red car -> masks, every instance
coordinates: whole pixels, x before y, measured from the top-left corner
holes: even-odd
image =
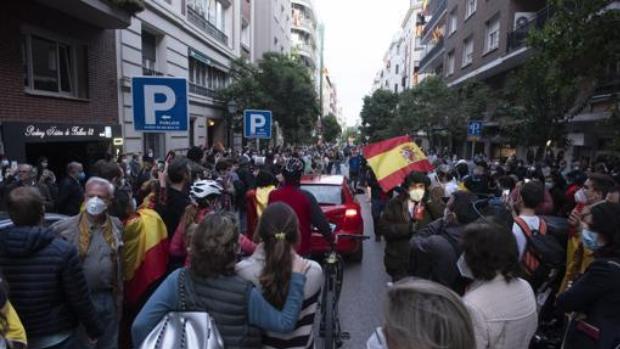
[[[308,175],[301,178],[301,189],[305,190],[313,194],[325,214],[336,234],[354,234],[363,235],[364,231],[362,215],[360,206],[348,184],[346,177],[339,175]],[[345,239],[339,239],[336,247],[337,252],[353,261],[360,262],[363,257],[363,241],[359,240]],[[311,248],[312,254],[321,254],[328,251],[328,246],[321,234],[317,232],[313,232],[311,242]]]

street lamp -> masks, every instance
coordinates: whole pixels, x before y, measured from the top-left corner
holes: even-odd
[[[228,145],[231,150],[233,146],[232,143],[232,126],[234,117],[238,110],[238,108],[237,104],[234,100],[230,100],[227,104],[228,117],[227,121],[228,133],[227,131],[228,137]]]

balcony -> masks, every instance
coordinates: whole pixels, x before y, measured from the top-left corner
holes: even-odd
[[[206,97],[207,97],[215,99],[219,96],[218,95],[216,91],[210,88],[190,82],[189,85],[189,92],[192,93]]]
[[[205,18],[196,10],[191,6],[187,5],[187,18],[189,22],[195,25],[210,36],[214,38],[221,43],[228,46],[228,36]]]
[[[425,55],[422,58],[419,63],[420,70],[424,71],[427,65],[433,61],[443,50],[444,46],[444,41],[442,38],[441,40],[437,42],[435,46]]]
[[[529,21],[525,24],[517,28],[513,31],[507,34],[507,53],[517,50],[521,48],[527,44],[527,39],[529,35],[530,30],[534,29],[537,30],[542,29],[546,23],[548,19],[552,16],[553,12],[548,5],[538,12],[534,18]]]
[[[293,29],[296,29],[305,31],[313,36],[316,32],[316,28],[311,19],[307,18],[300,18],[299,22],[293,21],[292,26]]]
[[[123,1],[85,0],[37,0],[38,3],[48,7],[53,8],[70,16],[103,29],[122,29],[128,27],[131,23],[132,14],[141,10],[144,5],[142,0]]]
[[[422,32],[422,37],[426,36],[429,32],[432,32],[432,28],[436,26],[438,22],[441,17],[442,13],[446,11],[447,5],[447,0],[437,0],[439,1],[432,14],[430,20],[426,23]]]
[[[143,65],[142,70],[143,77],[144,76],[164,76],[165,74],[161,72],[155,70],[151,68],[145,67]]]

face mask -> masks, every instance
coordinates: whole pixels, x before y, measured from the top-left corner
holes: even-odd
[[[86,203],[86,210],[89,214],[93,216],[97,216],[101,214],[106,211],[107,207],[106,203],[101,199],[97,197],[94,197],[89,199]]]
[[[85,180],[85,178],[86,176],[84,172],[80,172],[78,175],[78,179],[81,181]]]
[[[553,184],[555,184],[551,181],[545,181],[545,189],[550,190],[552,187],[553,189]]]
[[[584,190],[583,188],[581,189],[579,189],[574,195],[575,202],[579,204],[587,204],[588,200]]]
[[[463,253],[458,259],[456,264],[460,274],[464,277],[470,279],[475,279],[475,278],[465,259],[465,254]]]
[[[8,167],[10,163],[9,162],[8,160],[2,160],[1,165],[4,167]]]
[[[48,163],[46,162],[42,162],[41,165],[41,167],[45,169],[46,168],[48,167]]]
[[[418,188],[409,191],[409,197],[412,201],[416,202],[420,202],[423,198],[425,193],[425,190],[420,188]]]
[[[581,240],[584,246],[589,249],[593,251],[595,251],[601,247],[599,242],[598,239],[598,233],[597,233],[583,227],[581,235]]]
[[[132,198],[131,203],[132,211],[136,211],[137,209],[137,202],[135,198]]]

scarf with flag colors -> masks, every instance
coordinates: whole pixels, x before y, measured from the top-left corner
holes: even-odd
[[[429,172],[433,170],[433,166],[428,160],[426,156],[412,139],[408,136],[400,136],[383,141],[367,145],[363,150],[364,156],[368,164],[373,171],[381,188],[386,192],[401,184],[409,173],[414,171]]]
[[[125,222],[123,259],[125,290],[125,301],[129,304],[136,304],[153,283],[165,275],[168,262],[168,236],[165,224],[157,212],[149,208],[141,208]]]

